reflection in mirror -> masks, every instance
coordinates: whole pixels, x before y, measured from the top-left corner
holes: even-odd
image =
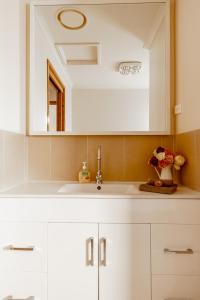
[[[75,134],[84,134],[91,133],[95,134],[145,132],[170,133],[170,117],[169,76],[170,72],[169,35],[169,14],[166,2],[155,2],[150,3],[124,4],[75,5],[32,5],[30,61],[31,74],[30,113],[30,133],[35,134],[39,133],[63,131]],[[46,79],[45,72],[47,59],[49,64],[49,74]],[[48,106],[46,109],[46,101],[48,97]],[[51,70],[55,71],[51,77]],[[45,89],[48,85],[48,93]],[[64,93],[67,89],[67,97]]]
[[[47,115],[48,113],[47,122],[47,130],[51,132],[61,131],[65,131],[65,88],[55,70],[49,60],[47,60],[47,90],[48,102]]]

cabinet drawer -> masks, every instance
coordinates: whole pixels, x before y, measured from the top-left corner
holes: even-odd
[[[33,273],[29,273],[1,272],[0,275],[0,299],[3,300],[15,299],[40,300],[46,300],[47,298],[47,283],[46,274]]]
[[[152,300],[199,300],[200,298],[200,277],[196,276],[169,276],[164,275],[158,276],[159,275],[154,275],[152,279]]]
[[[152,273],[155,274],[178,275],[200,275],[200,226],[194,225],[151,225],[151,234],[152,240],[151,245],[152,249]]]
[[[47,233],[47,227],[45,224],[29,223],[6,223],[2,222],[4,223],[0,223],[0,262],[1,270],[10,270],[24,272],[22,271],[46,272],[46,265]]]

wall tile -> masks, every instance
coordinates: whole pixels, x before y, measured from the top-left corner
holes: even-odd
[[[170,149],[174,149],[174,136],[170,135],[172,136],[167,135],[169,136],[165,135],[167,136],[161,136],[160,139],[161,137],[160,145],[164,147],[165,148]]]
[[[98,145],[102,145],[102,167],[103,179],[106,181],[145,181],[147,178],[156,176],[155,171],[147,165],[148,160],[156,146],[162,145],[166,147],[172,148],[173,142],[172,137],[154,136],[70,136],[66,137],[28,137],[28,153],[29,175],[29,179],[34,180],[78,180],[78,173],[81,167],[81,162],[85,160],[89,162],[89,168],[91,172],[92,180],[95,180],[97,169],[97,153]]]
[[[0,190],[6,189],[15,185],[23,182],[25,178],[25,136],[21,134],[18,134],[4,131],[0,131]]]
[[[69,137],[52,137],[51,140],[52,145],[51,158],[52,169],[51,180],[78,180],[78,173],[81,168],[83,161],[87,161],[87,137],[81,136],[71,136]]]
[[[27,161],[28,165],[28,179],[31,180],[50,180],[51,178],[51,138],[49,137],[28,137],[28,157]]]
[[[126,136],[125,139],[125,176],[126,180],[131,181],[143,181],[149,179],[147,178],[157,177],[156,173],[155,172],[153,168],[148,165],[148,161],[152,154],[154,149],[158,146],[161,145],[161,137],[159,136]]]
[[[25,136],[20,134],[10,133],[6,133],[4,136],[4,144],[5,142],[4,151],[4,179],[5,183],[7,186],[11,186],[20,183],[24,180],[25,174]]]
[[[88,155],[89,165],[92,175],[92,179],[95,180],[97,169],[97,150],[99,145],[101,145],[102,151],[102,169],[103,179],[106,180],[118,181],[125,180],[124,173],[124,154],[123,150],[124,144],[123,136],[88,136]]]
[[[98,145],[102,145],[102,165],[103,179],[109,181],[124,181],[133,180],[137,181],[144,180],[155,175],[154,171],[146,164],[154,148],[159,145],[172,148],[173,141],[172,137],[150,136],[82,136],[56,137],[26,137],[23,135],[0,131],[0,189],[5,188],[23,182],[25,175],[26,150],[25,143],[27,140],[27,176],[29,180],[77,180],[82,161],[88,161],[92,175],[92,179],[95,180],[97,168],[97,151]],[[200,138],[195,138],[196,144],[196,149],[200,149]],[[192,159],[189,165],[193,164],[191,169],[195,168]],[[192,151],[192,147],[186,152]],[[199,150],[196,151],[196,156]]]
[[[178,134],[175,139],[175,147],[176,151],[181,153],[186,157],[187,161],[185,165],[182,169],[181,172],[181,177],[180,179],[182,184],[183,184],[194,189],[200,190],[200,164],[199,160],[200,146],[200,130],[196,130],[196,131],[187,132],[187,133]]]

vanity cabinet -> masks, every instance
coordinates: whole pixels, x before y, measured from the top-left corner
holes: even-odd
[[[56,300],[61,299],[66,300],[170,300],[200,300],[200,196],[196,199],[181,199],[105,198],[34,197],[14,198],[0,198],[0,300]]]
[[[150,225],[124,224],[81,224],[61,223],[59,224],[50,224],[48,232],[48,246],[49,250],[48,261],[48,300],[64,299],[62,298],[77,300],[81,298],[86,299],[119,300],[123,299],[130,300],[151,300],[151,291],[150,282],[151,278],[150,271]]]

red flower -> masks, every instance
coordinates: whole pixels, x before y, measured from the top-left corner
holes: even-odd
[[[165,159],[168,163],[169,164],[173,164],[174,160],[174,156],[172,155],[167,155],[165,158]]]
[[[165,151],[166,157],[167,155],[174,156],[173,152],[171,150],[167,149]]]
[[[158,165],[158,159],[154,156],[149,160],[149,164],[154,167],[157,167]]]
[[[165,158],[164,160],[159,161],[159,166],[160,168],[164,168],[168,166],[169,165],[171,164],[169,163],[168,162]]]

